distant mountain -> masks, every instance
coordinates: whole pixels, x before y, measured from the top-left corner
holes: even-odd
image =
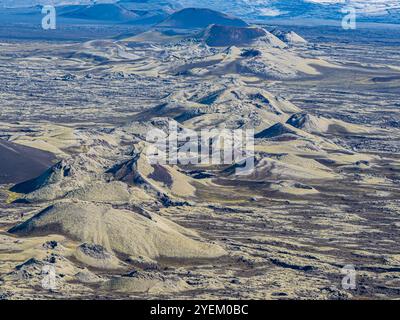
[[[227,1],[219,0],[96,0],[0,0],[0,7],[31,7],[37,5],[53,4],[57,6],[76,5],[84,5],[108,3],[120,4],[124,8],[139,16],[138,23],[142,19],[148,22],[156,23],[163,20],[168,15],[175,11],[185,8],[200,7],[222,12],[250,21],[269,22],[279,21],[291,24],[297,20],[302,21],[319,20],[329,20],[334,22],[339,25],[345,14],[342,11],[343,8],[350,6],[355,8],[357,12],[357,20],[365,22],[400,23],[400,0],[352,0],[348,1],[344,0],[231,0]]]
[[[181,28],[188,29],[205,28],[211,24],[215,24],[223,26],[230,26],[243,27],[248,26],[246,22],[238,18],[224,14],[220,12],[209,9],[201,8],[187,8],[172,14],[165,20],[158,25],[160,27]]]
[[[164,20],[171,14],[183,8],[179,4],[172,1],[166,0],[121,0],[117,3],[136,14],[139,17],[129,23],[136,24],[144,24],[153,25],[158,23]]]
[[[61,14],[61,16],[69,18],[82,19],[94,20],[109,21],[127,21],[132,20],[138,18],[138,15],[131,11],[125,8],[118,4],[93,4],[95,5],[79,6],[74,6],[74,10]]]
[[[288,24],[293,23],[293,19],[306,20],[335,20],[339,24],[345,14],[341,12],[343,8],[350,6],[357,10],[357,17],[358,21],[373,22],[400,23],[400,0],[352,0],[348,1],[344,0],[246,0],[231,0],[227,1],[217,0],[175,0],[183,7],[205,7],[224,12],[239,17],[248,21],[263,21],[284,20]]]
[[[148,13],[154,10],[162,10],[171,14],[174,12],[184,8],[179,4],[174,1],[166,0],[119,0],[117,3],[128,9],[133,11],[144,12]]]
[[[260,28],[250,27],[237,27],[233,26],[211,25],[203,32],[202,37],[207,45],[216,47],[223,46],[232,46],[248,44],[254,40],[264,36],[268,33],[264,29]]]

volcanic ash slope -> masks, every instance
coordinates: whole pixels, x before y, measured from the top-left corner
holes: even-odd
[[[7,183],[17,183],[29,179],[42,172],[50,165],[55,158],[53,154],[33,148],[24,146],[6,141],[0,139],[0,184]]]
[[[122,254],[132,257],[146,257],[150,259],[168,258],[185,259],[194,259],[215,258],[225,255],[225,251],[217,245],[204,243],[192,239],[194,233],[159,216],[151,214],[146,216],[128,210],[118,210],[106,205],[97,205],[92,203],[75,201],[66,203],[57,203],[47,208],[23,223],[12,228],[8,232],[23,236],[38,236],[56,234],[61,234],[71,239],[84,243],[90,243],[102,246],[110,252]]]

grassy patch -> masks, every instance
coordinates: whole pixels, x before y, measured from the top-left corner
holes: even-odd
[[[9,191],[6,191],[7,197],[6,202],[5,200],[6,204],[10,204],[20,198],[20,194]]]

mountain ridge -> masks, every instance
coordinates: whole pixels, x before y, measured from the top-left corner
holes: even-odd
[[[143,0],[132,1],[128,0],[106,0],[99,2],[97,0],[96,4],[112,3],[124,6],[128,5],[130,10],[151,11],[155,8],[166,10],[168,13],[185,8],[196,7],[202,7],[227,13],[243,19],[255,21],[267,21],[291,18],[313,20],[317,19],[330,20],[336,20],[340,23],[341,19],[347,14],[342,12],[342,9],[349,6],[354,7],[357,11],[357,20],[361,22],[368,22],[389,23],[400,24],[400,4],[397,0],[379,1],[353,0],[349,5],[339,0],[291,0],[279,1],[271,0],[250,2],[245,0],[233,0],[221,3],[221,1],[215,0],[206,1],[202,0],[165,0],[161,1]],[[0,2],[0,8],[15,7],[32,7],[39,4],[50,4],[49,1],[33,0],[27,1],[23,0],[4,0]],[[51,3],[57,6],[74,5],[93,5],[93,1],[85,0],[58,0]]]

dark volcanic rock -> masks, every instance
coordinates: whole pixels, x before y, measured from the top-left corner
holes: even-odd
[[[310,116],[306,113],[302,112],[293,115],[288,119],[286,123],[292,126],[300,129],[304,128],[307,123],[309,123],[310,119]]]
[[[263,28],[243,27],[230,26],[216,25],[212,25],[207,28],[202,36],[207,45],[212,46],[219,47],[250,44],[254,40],[261,37],[266,36],[266,32]]]

